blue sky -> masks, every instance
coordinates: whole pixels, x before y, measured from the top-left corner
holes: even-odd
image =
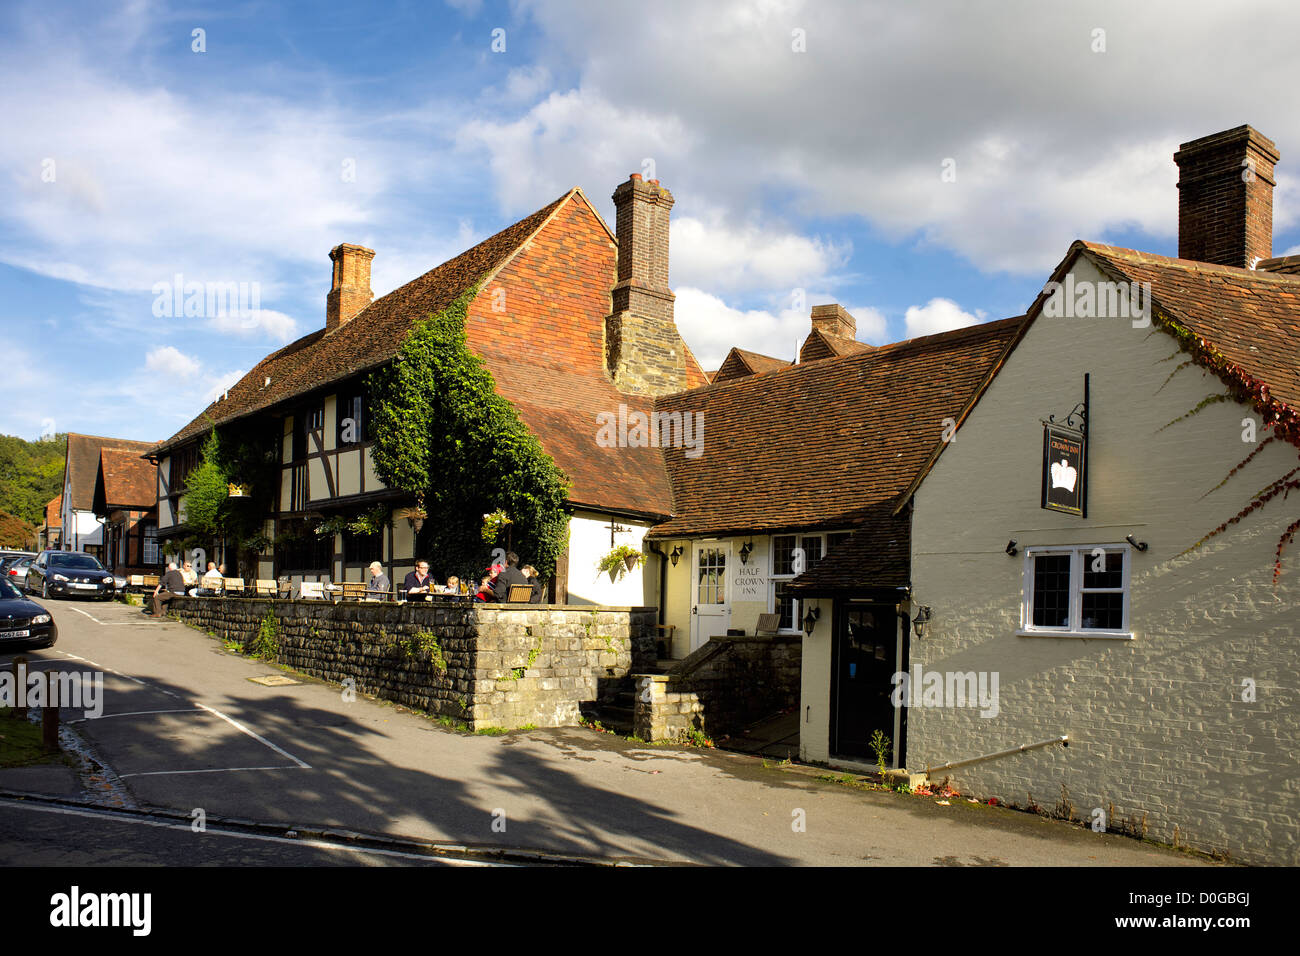
[[[788,357],[808,327],[808,305],[837,300],[857,315],[860,339],[877,343],[1023,312],[1075,237],[1176,254],[1175,148],[1183,141],[1248,122],[1279,143],[1274,254],[1300,252],[1296,191],[1300,133],[1292,106],[1300,9],[1283,1],[1201,6],[1183,3],[800,3],[495,3],[458,0],[449,3],[329,4],[8,3],[0,15],[0,104],[9,123],[0,146],[0,330],[5,354],[0,432],[34,438],[54,428],[147,440],[166,438],[266,353],[323,324],[331,247],[346,240],[375,248],[373,291],[383,294],[579,185],[613,224],[612,189],[631,172],[651,169],[674,193],[671,270],[680,330],[706,367],[715,367],[731,344]],[[180,274],[188,281],[257,283],[261,310],[248,321],[154,316],[154,288]]]

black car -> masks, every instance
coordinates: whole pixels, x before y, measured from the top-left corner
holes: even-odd
[[[44,599],[59,596],[85,596],[108,600],[114,596],[116,589],[115,578],[94,557],[80,552],[42,551],[28,568],[26,578],[26,591],[31,594],[40,594]]]
[[[11,647],[29,646],[52,647],[57,641],[57,628],[50,614],[41,606],[23,595],[8,579],[0,578],[0,653],[4,653]]]

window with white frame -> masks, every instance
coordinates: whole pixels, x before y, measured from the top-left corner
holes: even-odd
[[[1026,549],[1025,559],[1021,634],[1029,635],[1130,636],[1129,607],[1130,549],[1122,545],[1084,545],[1061,547],[1032,547]]]
[[[780,629],[786,631],[797,631],[800,627],[800,602],[789,590],[789,584],[800,574],[816,565],[829,549],[839,544],[849,536],[850,532],[834,532],[827,534],[822,533],[775,535],[771,538],[771,592],[770,611],[780,614]]]

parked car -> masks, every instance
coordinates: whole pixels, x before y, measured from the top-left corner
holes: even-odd
[[[45,608],[28,598],[6,577],[0,577],[0,653],[6,652],[12,647],[28,646],[45,647],[53,646],[57,640],[57,628],[51,616]]]
[[[116,589],[115,577],[106,570],[96,558],[81,552],[43,551],[27,569],[26,589],[29,594],[40,594],[44,599],[59,596],[93,596],[105,601],[112,598]]]
[[[3,549],[0,552],[0,566],[3,566],[6,562],[10,562],[24,557],[31,558],[36,557],[36,553],[32,552]]]
[[[28,557],[17,557],[0,560],[0,577],[4,577],[21,590],[25,588],[27,570],[35,559],[35,555]]]

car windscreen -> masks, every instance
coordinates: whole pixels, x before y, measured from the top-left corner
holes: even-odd
[[[76,570],[103,570],[101,564],[94,558],[88,555],[75,553],[52,555],[49,560],[49,566],[54,567],[68,568]]]
[[[0,599],[22,599],[23,595],[16,587],[7,580],[0,578]]]

